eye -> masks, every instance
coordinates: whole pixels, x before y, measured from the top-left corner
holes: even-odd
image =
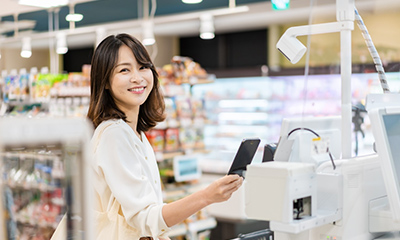
[[[128,68],[123,68],[119,71],[120,73],[127,72],[130,70]]]
[[[142,70],[146,69],[150,69],[150,65],[143,65],[138,69]]]

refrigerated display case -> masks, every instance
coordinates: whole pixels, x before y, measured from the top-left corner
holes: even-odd
[[[341,77],[338,73],[330,75],[250,77],[216,79],[213,83],[193,86],[192,93],[194,97],[203,99],[207,121],[204,127],[204,141],[206,149],[211,152],[201,160],[203,171],[208,172],[226,173],[232,161],[241,141],[245,138],[252,138],[257,137],[261,139],[260,147],[252,162],[261,162],[264,144],[278,143],[281,124],[283,118],[341,115]],[[367,93],[382,93],[377,73],[352,74],[352,85],[353,105],[364,102]],[[387,74],[387,80],[394,92],[398,92],[400,88],[400,74],[395,72]],[[363,141],[372,152],[372,137],[366,128],[366,135]],[[368,119],[363,127],[368,128]]]
[[[51,238],[56,230],[60,234],[56,240],[69,239],[94,239],[92,222],[92,192],[89,185],[90,175],[88,160],[90,156],[88,151],[89,143],[92,133],[92,127],[85,119],[47,118],[14,118],[9,117],[0,119],[0,161],[1,177],[0,238],[8,240],[15,239],[39,240]]]

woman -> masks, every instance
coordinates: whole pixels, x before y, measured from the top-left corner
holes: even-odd
[[[94,185],[95,186],[97,239],[160,239],[167,238],[170,227],[181,222],[193,214],[212,203],[225,201],[242,185],[242,178],[236,175],[225,176],[214,182],[204,189],[172,203],[164,204],[162,198],[161,183],[157,164],[153,150],[144,133],[160,122],[164,120],[164,102],[159,87],[158,74],[144,46],[135,38],[127,34],[111,35],[104,39],[96,49],[92,59],[91,72],[91,96],[88,117],[94,124],[95,132],[92,141],[94,157],[93,165],[95,174]]]

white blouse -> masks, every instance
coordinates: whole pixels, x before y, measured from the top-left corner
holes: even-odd
[[[141,133],[142,142],[130,126],[125,121],[121,120],[110,120],[102,122],[96,129],[91,142],[94,155],[94,160],[92,164],[94,171],[94,183],[96,204],[95,209],[96,211],[97,239],[115,239],[139,239],[140,237],[149,236],[157,239],[157,237],[165,237],[169,229],[164,220],[162,214],[163,201],[159,171],[153,150],[144,133]]]

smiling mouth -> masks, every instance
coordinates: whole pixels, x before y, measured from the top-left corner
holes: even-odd
[[[137,88],[133,88],[127,90],[131,92],[139,93],[144,91],[145,87],[139,87]]]

